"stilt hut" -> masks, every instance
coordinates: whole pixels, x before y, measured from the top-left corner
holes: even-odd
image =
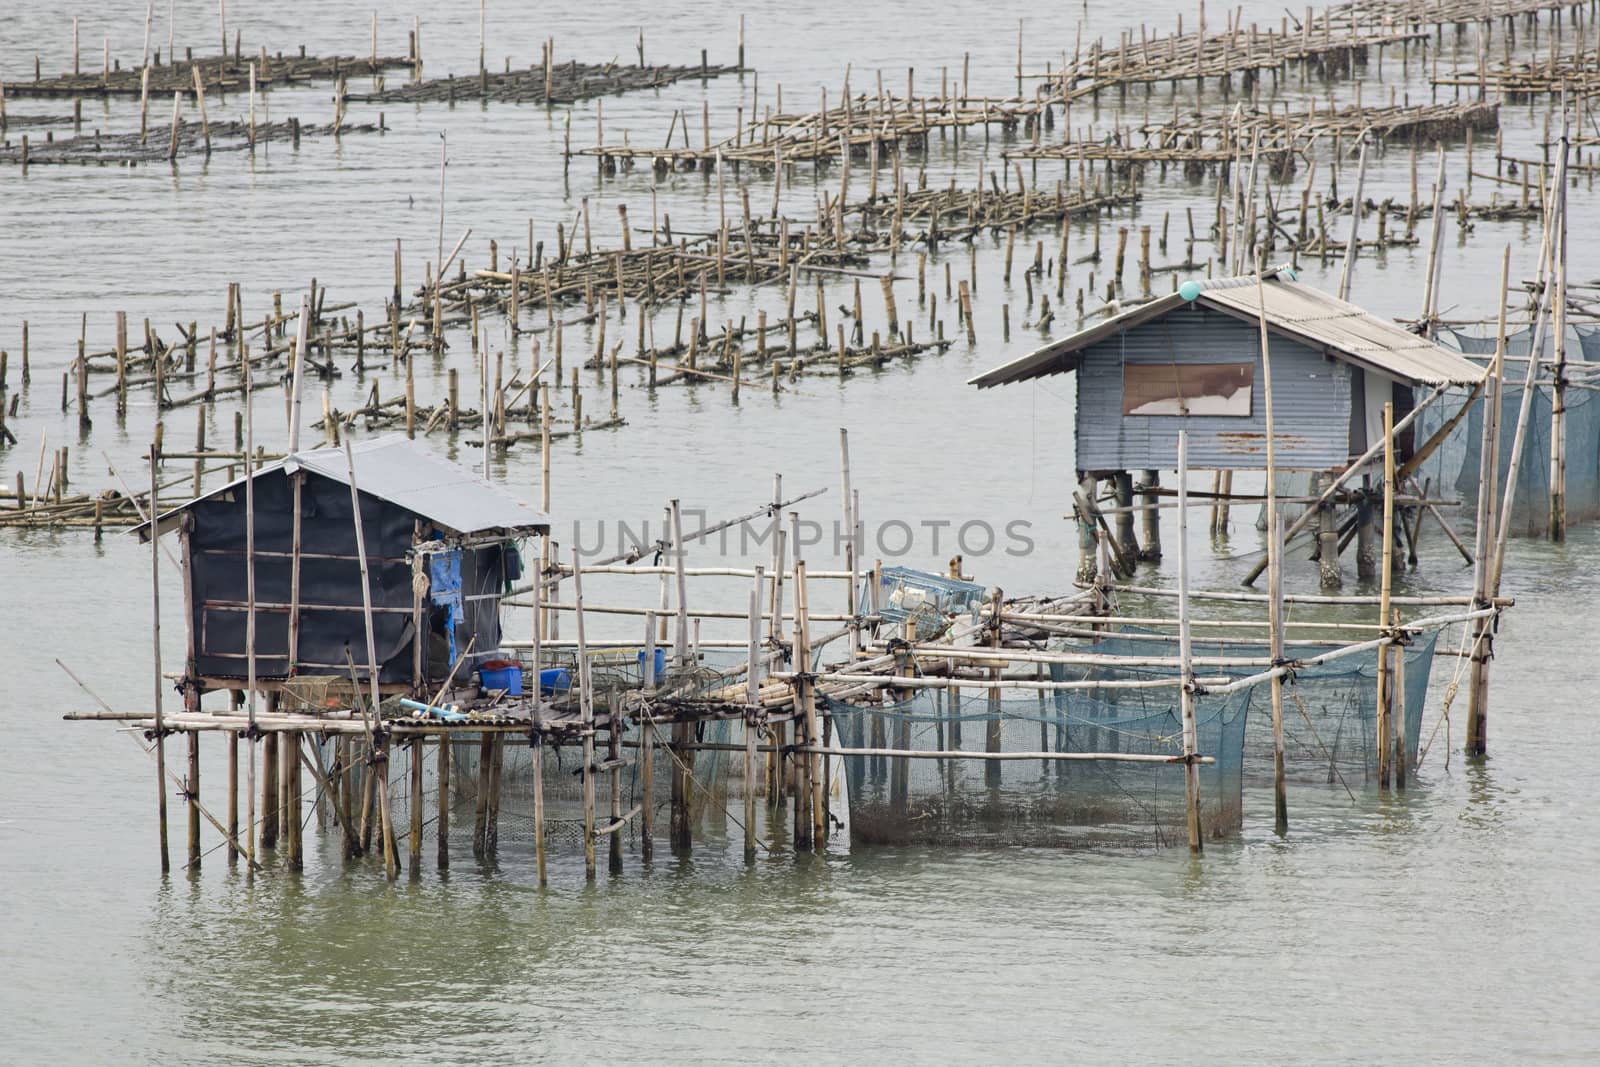
[[[981,389],[1077,371],[1076,450],[1080,516],[1086,545],[1092,546],[1095,527],[1103,523],[1095,503],[1098,480],[1112,481],[1120,526],[1114,545],[1118,559],[1160,557],[1154,507],[1159,471],[1176,469],[1179,431],[1187,429],[1190,466],[1225,472],[1221,496],[1231,493],[1231,472],[1267,470],[1263,319],[1273,387],[1275,465],[1278,471],[1316,472],[1323,490],[1351,480],[1374,456],[1381,460],[1385,404],[1393,403],[1400,463],[1431,445],[1412,440],[1410,413],[1438,398],[1448,386],[1480,384],[1485,371],[1462,356],[1296,279],[1282,267],[1265,275],[1185,283],[1178,291],[1133,308],[969,380]],[[1133,534],[1133,471],[1144,471],[1145,546],[1139,546]],[[1361,493],[1339,498],[1370,513]],[[1328,565],[1337,580],[1337,552]]]
[[[521,543],[549,532],[549,520],[502,490],[401,435],[354,444],[348,461],[344,450],[327,448],[293,453],[158,517],[157,533],[179,533],[188,636],[183,688],[191,708],[207,690],[243,690],[252,654],[257,689],[273,693],[300,676],[370,679],[365,631],[368,598],[362,594],[363,548],[380,688],[387,693],[418,693],[442,680],[471,648],[463,678],[477,661],[496,655],[500,644],[499,599],[523,570]],[[360,533],[352,505],[352,469],[360,508]],[[142,539],[149,537],[149,523],[135,529]],[[253,517],[253,545],[245,536]],[[254,649],[248,640],[252,612]]]

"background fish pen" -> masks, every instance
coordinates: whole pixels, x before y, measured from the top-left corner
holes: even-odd
[[[1565,349],[1567,388],[1564,399],[1566,447],[1566,513],[1569,523],[1600,519],[1600,392],[1600,326],[1568,326]],[[1511,530],[1534,537],[1550,530],[1552,390],[1551,373],[1542,371],[1535,385],[1511,511]],[[1469,523],[1479,495],[1484,403],[1476,403],[1453,429],[1443,445],[1418,472],[1419,479],[1428,479],[1437,491],[1457,494],[1463,502],[1462,514]],[[1506,342],[1507,367],[1500,408],[1500,426],[1516,427],[1523,401],[1522,379],[1533,343],[1532,327],[1509,333]],[[1439,329],[1438,340],[1481,362],[1489,362],[1496,347],[1496,338],[1480,336],[1447,326]],[[1468,391],[1455,389],[1440,402],[1425,410],[1417,423],[1417,440],[1428,439],[1467,401]],[[1496,485],[1505,486],[1510,466],[1509,442],[1502,440]],[[1547,363],[1553,356],[1554,337],[1546,330],[1541,360]]]

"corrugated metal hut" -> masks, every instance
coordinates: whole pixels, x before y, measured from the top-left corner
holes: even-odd
[[[1122,514],[1119,543],[1132,546],[1132,471],[1145,471],[1147,489],[1161,470],[1176,470],[1179,430],[1187,430],[1190,468],[1265,471],[1267,448],[1260,323],[1264,316],[1270,343],[1276,467],[1282,471],[1342,472],[1383,437],[1383,405],[1393,402],[1398,422],[1418,403],[1417,388],[1477,384],[1484,371],[1467,359],[1345,301],[1296,280],[1286,268],[1264,275],[1186,283],[1176,292],[1150,301],[969,380],[980,389],[1077,371],[1076,468],[1091,510],[1095,479],[1112,478]],[[1412,451],[1408,432],[1396,434],[1401,461]]]
[[[1077,370],[1076,467],[1090,473],[1175,468],[1178,430],[1188,430],[1189,464],[1201,468],[1263,470],[1266,433],[1258,317],[1262,307],[1253,277],[1185,284],[1178,292],[1153,300],[970,380],[981,389]],[[1262,284],[1272,363],[1277,465],[1282,470],[1339,471],[1382,436],[1382,405],[1393,400],[1397,419],[1412,408],[1414,387],[1477,383],[1484,371],[1459,355],[1278,270]]]
[[[209,689],[242,689],[247,672],[248,565],[253,562],[257,689],[272,691],[294,676],[349,676],[347,653],[361,679],[368,678],[363,597],[347,459],[342,449],[320,449],[292,454],[253,473],[254,559],[247,558],[245,478],[240,478],[158,517],[158,532],[179,532],[188,627],[186,690],[193,699]],[[388,692],[417,691],[444,677],[470,643],[475,661],[499,649],[499,599],[522,570],[518,540],[548,533],[550,520],[477,476],[397,434],[351,446],[367,562],[381,688]],[[148,537],[148,523],[135,531]]]

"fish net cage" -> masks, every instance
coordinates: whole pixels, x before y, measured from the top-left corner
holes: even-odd
[[[1378,768],[1377,723],[1378,650],[1372,649],[1321,664],[1298,667],[1285,677],[1283,689],[1283,728],[1286,779],[1303,784],[1341,781],[1352,788],[1376,781]],[[1404,658],[1403,686],[1396,671],[1395,726],[1403,725],[1407,753],[1417,753],[1438,631],[1411,635],[1400,649]],[[1247,785],[1271,784],[1274,745],[1269,681],[1246,690],[1254,695],[1244,733],[1243,772]],[[1177,655],[1176,636],[1124,629],[1093,646],[1096,653],[1121,656]],[[1266,657],[1265,645],[1225,640],[1193,641],[1193,656],[1200,658]],[[1099,671],[1097,677],[1138,678],[1172,677],[1170,669],[1128,667]],[[1305,661],[1338,649],[1331,644],[1290,646],[1284,654],[1292,660]],[[1196,668],[1197,675],[1243,676],[1266,670],[1264,665],[1244,668]]]
[[[533,758],[542,760],[545,835],[547,843],[582,843],[583,825],[582,748],[576,743],[531,748],[525,735],[502,735],[497,840],[502,843],[530,843],[534,840]],[[674,758],[682,758],[689,771],[689,817],[692,830],[722,829],[730,806],[740,808],[743,794],[743,758],[727,751],[693,751],[676,757],[665,748],[671,727],[659,726],[651,798],[658,846],[666,847]],[[471,840],[485,752],[481,732],[462,730],[451,735],[452,839]],[[411,802],[410,747],[396,744],[390,759],[391,810],[397,834],[407,832]],[[621,769],[622,807],[625,812],[646,802],[635,745],[641,731],[633,724],[622,735],[630,765]],[[431,741],[422,750],[424,762],[422,797],[424,819],[423,840],[436,840],[437,748]],[[742,741],[742,724],[712,721],[696,726],[693,741],[715,744]],[[596,778],[596,824],[603,826],[610,816],[609,776],[603,773]],[[641,821],[633,818],[621,832],[630,846],[637,844]]]
[[[852,843],[868,844],[1169,846],[1186,842],[1185,772],[1181,763],[1015,758],[994,760],[863,755],[846,757]],[[905,702],[877,705],[825,701],[843,747],[935,752],[1117,754],[1174,758],[1182,756],[1181,698],[1177,688],[1026,690],[1002,685],[996,692],[980,684],[955,690],[925,690]],[[1353,789],[1377,780],[1377,652],[1370,650],[1324,664],[1300,667],[1285,679],[1283,727],[1286,776],[1297,783],[1340,782]],[[1195,713],[1199,753],[1216,761],[1199,767],[1202,830],[1207,839],[1227,838],[1242,829],[1244,786],[1271,785],[1274,759],[1269,681],[1229,694],[1198,693]],[[1401,647],[1405,662],[1395,713],[1410,753],[1416,754],[1437,634],[1429,631]],[[1128,629],[1090,644],[1059,642],[1053,648],[1124,658],[1176,658],[1176,636]],[[1161,667],[1050,664],[1048,677],[1055,681],[1137,681],[1176,678],[1177,670]],[[1265,658],[1265,646],[1235,641],[1194,641],[1194,657]],[[1241,677],[1266,669],[1197,667],[1197,675]],[[1288,655],[1304,660],[1336,649],[1332,645],[1294,646]]]
[[[1583,386],[1565,391],[1566,515],[1571,522],[1600,519],[1600,393]],[[1542,366],[1538,378],[1548,384],[1535,386],[1511,510],[1511,530],[1533,537],[1548,532],[1549,522],[1552,389],[1549,385],[1549,371]],[[1479,498],[1484,403],[1478,401],[1447,436],[1443,445],[1421,465],[1416,477],[1418,485],[1429,483],[1431,496],[1455,494],[1462,502],[1465,523],[1471,524]],[[1496,484],[1502,493],[1510,471],[1512,442],[1523,402],[1523,362],[1507,362],[1499,416],[1501,429]],[[1455,387],[1417,416],[1415,438],[1419,446],[1444,426],[1471,394],[1470,388]],[[1600,327],[1568,327],[1567,360],[1573,365],[1568,374],[1576,377],[1600,362]],[[1487,364],[1496,348],[1497,340],[1442,327],[1435,339],[1481,364]],[[1507,336],[1507,357],[1526,358],[1532,350],[1533,331],[1526,329]],[[1545,336],[1542,351],[1544,360],[1553,357],[1553,337]]]
[[[655,725],[654,773],[648,802],[638,756],[643,727],[630,721],[620,737],[629,765],[621,769],[622,810],[651,803],[658,843],[666,843],[674,764],[679,759],[687,772],[690,829],[723,831],[729,806],[741,807],[744,788],[742,755],[715,748],[674,754],[666,749],[673,728],[666,724]],[[524,735],[505,734],[500,749],[500,795],[496,833],[500,842],[531,843],[534,837],[533,759],[541,759],[546,842],[581,843],[583,830],[582,744],[545,744],[535,750]],[[685,665],[667,663],[658,676],[659,693],[692,700],[742,682],[745,654],[717,649],[699,651]],[[470,836],[483,776],[483,733],[462,729],[451,734],[451,794],[455,804],[452,834]],[[589,666],[596,712],[606,712],[625,693],[635,692],[643,685],[643,647],[591,651]],[[398,749],[391,759],[391,798],[396,826],[403,830],[409,817],[409,752]],[[692,725],[690,741],[708,745],[730,745],[744,740],[742,722],[708,721]],[[424,783],[425,838],[435,837],[434,811],[437,794],[437,749],[431,744],[425,746]],[[596,780],[597,822],[603,826],[610,816],[610,776],[602,772]],[[576,652],[565,650],[541,658],[545,670],[561,669],[576,674]],[[638,843],[641,821],[633,818],[621,832],[630,847]],[[609,738],[597,737],[597,750],[603,760]],[[563,688],[556,692],[557,706],[567,695]]]
[[[948,578],[905,567],[889,566],[880,569],[876,612],[897,636],[903,634],[908,623],[914,628],[915,641],[934,641],[947,631],[956,617],[964,615],[975,620],[984,599],[984,587],[975,583]],[[872,590],[869,582],[863,583],[858,612],[864,616],[873,612]]]
[[[985,690],[927,690],[901,703],[868,706],[825,701],[843,747],[1024,754],[1012,759],[918,758],[895,756],[848,756],[843,760],[848,780],[851,844],[1016,845],[1062,847],[1081,845],[1163,846],[1186,842],[1185,772],[1182,763],[1026,758],[1031,753],[1111,753],[1174,758],[1182,756],[1182,723],[1177,689],[1127,691],[1117,704],[1078,690],[1042,692],[1003,688],[995,694]],[[1216,761],[1200,767],[1202,829],[1208,840],[1229,837],[1242,827],[1241,768],[1249,692],[1218,699],[1201,698],[1196,717],[1200,751]]]

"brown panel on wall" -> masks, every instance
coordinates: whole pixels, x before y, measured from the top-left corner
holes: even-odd
[[[1178,364],[1164,363],[1128,363],[1123,366],[1123,415],[1152,416],[1250,416],[1254,362],[1237,363]]]

